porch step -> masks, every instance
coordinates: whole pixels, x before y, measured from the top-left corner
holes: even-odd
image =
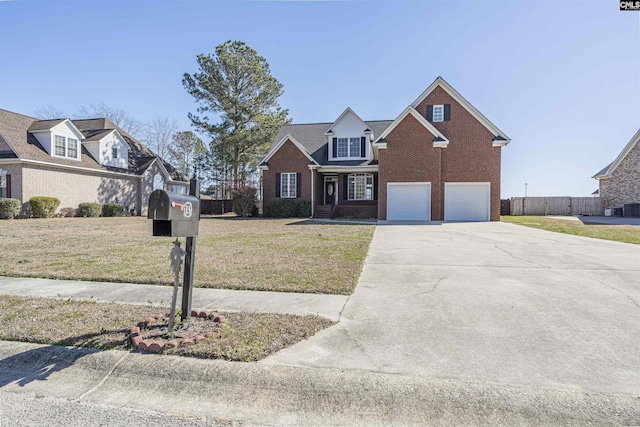
[[[316,206],[314,213],[314,218],[323,218],[327,219],[332,218],[333,214],[333,210],[331,205],[318,205],[320,206]]]

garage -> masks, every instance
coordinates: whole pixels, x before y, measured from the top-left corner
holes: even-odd
[[[486,182],[472,183],[445,183],[445,221],[490,221],[490,183]]]
[[[401,183],[387,183],[387,220],[421,220],[430,221],[431,193],[431,184],[428,182],[405,182]]]

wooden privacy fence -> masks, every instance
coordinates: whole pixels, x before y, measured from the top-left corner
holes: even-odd
[[[202,199],[200,202],[200,208],[201,214],[206,215],[218,215],[229,212],[233,210],[233,200],[218,200]]]
[[[600,197],[564,197],[517,197],[511,198],[510,205],[510,211],[512,216],[529,215],[535,216],[550,215],[586,215],[599,216],[603,215],[603,211]]]

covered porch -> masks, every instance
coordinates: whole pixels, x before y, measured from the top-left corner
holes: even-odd
[[[313,187],[312,192],[312,218],[357,218],[366,219],[377,218],[378,212],[378,170],[377,165],[346,167],[341,166],[335,167],[320,166],[311,170]]]

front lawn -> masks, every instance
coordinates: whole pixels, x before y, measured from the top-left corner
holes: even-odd
[[[0,296],[0,340],[22,341],[56,345],[137,351],[132,345],[129,334],[132,327],[149,317],[169,311],[160,307],[127,305],[112,303],[98,303],[94,301],[79,301],[11,296]],[[206,339],[193,345],[164,350],[166,354],[238,361],[257,361],[307,338],[334,323],[329,320],[313,315],[301,316],[282,314],[248,313],[223,313],[227,320],[227,325],[220,334]]]
[[[341,294],[353,293],[375,227],[371,225],[319,224],[299,219],[249,220],[203,218],[200,223],[200,234],[196,242],[195,286],[200,287]],[[169,256],[173,238],[151,236],[152,221],[138,217],[123,218],[68,218],[13,220],[0,221],[2,248],[0,252],[0,275],[157,284],[172,284],[173,277],[169,265]]]
[[[636,244],[640,244],[640,227],[636,226],[614,225],[582,224],[582,222],[569,219],[565,220],[540,216],[501,216],[502,221],[550,231],[581,236]]]

